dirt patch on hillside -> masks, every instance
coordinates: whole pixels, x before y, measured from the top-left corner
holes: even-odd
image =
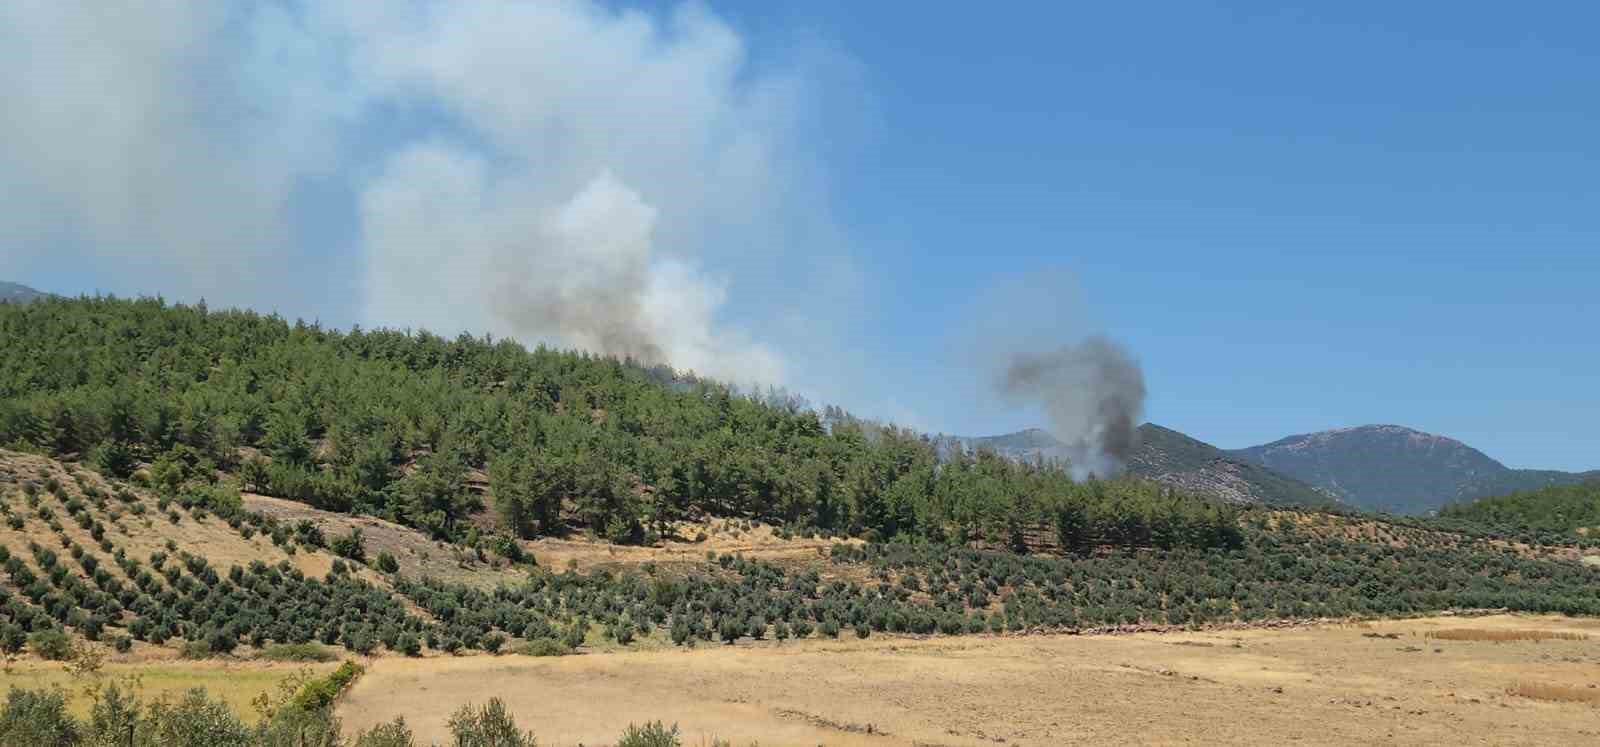
[[[730,519],[714,519],[703,522],[682,522],[674,528],[674,537],[652,547],[622,546],[584,538],[545,538],[524,544],[541,565],[556,571],[564,570],[571,565],[581,571],[602,569],[620,570],[649,563],[665,566],[702,565],[707,561],[707,553],[732,554],[779,563],[794,562],[814,563],[837,542],[859,543],[859,540],[840,540],[817,537],[781,537],[774,527],[756,522]]]
[[[704,566],[708,553],[731,553],[774,562],[815,563],[835,542],[861,542],[813,537],[782,537],[773,526],[751,521],[728,519],[714,519],[702,522],[681,522],[673,529],[673,536],[652,547],[616,545],[576,533],[566,538],[543,538],[519,543],[539,566],[558,573],[572,567],[583,573],[598,570],[624,571],[652,563],[670,571],[675,567]],[[501,583],[517,583],[525,577],[526,568],[517,568],[490,552],[480,556],[468,548],[432,540],[417,530],[375,517],[328,512],[297,502],[246,492],[243,497],[245,507],[285,522],[313,521],[329,539],[360,528],[369,559],[384,550],[395,556],[404,575],[423,576],[485,588]]]
[[[354,688],[340,711],[350,732],[404,714],[422,742],[445,739],[445,719],[460,704],[499,696],[544,745],[608,744],[629,724],[657,719],[679,723],[689,745],[720,738],[771,745],[1039,745],[1129,743],[1238,743],[1578,744],[1600,740],[1600,712],[1588,703],[1541,701],[1513,694],[1533,682],[1573,691],[1599,682],[1600,645],[1591,640],[1550,640],[1512,644],[1428,639],[1427,633],[1461,626],[1460,618],[1427,619],[1309,628],[1108,636],[977,637],[784,642],[535,659],[511,656],[421,660],[382,658]],[[1500,614],[1471,621],[1479,629],[1595,633],[1600,621]]]
[[[430,539],[426,534],[405,526],[370,516],[327,512],[298,502],[250,493],[243,493],[244,508],[290,523],[306,520],[314,522],[328,540],[361,529],[364,550],[369,560],[374,559],[382,552],[388,552],[396,558],[401,573],[413,577],[427,576],[444,581],[488,588],[501,583],[516,583],[525,578],[526,572],[487,552],[481,556],[468,548]]]

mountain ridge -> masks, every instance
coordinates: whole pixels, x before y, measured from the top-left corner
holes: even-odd
[[[1150,422],[1139,426],[1139,444],[1128,459],[1127,468],[1131,474],[1233,503],[1287,504],[1321,506],[1338,502],[1334,494],[1248,461],[1239,459],[1212,445],[1177,431]],[[1049,432],[1038,427],[1011,433],[981,437],[945,437],[967,449],[988,448],[1003,456],[1021,461],[1070,462],[1069,450]]]
[[[1362,508],[1411,513],[1434,511],[1446,505],[1520,491],[1581,482],[1600,473],[1510,468],[1470,445],[1449,437],[1395,424],[1370,424],[1291,435],[1265,444],[1231,450],[1230,454],[1338,495],[1343,501]]]
[[[51,295],[21,284],[0,280],[0,303],[28,303],[38,299],[44,298]]]

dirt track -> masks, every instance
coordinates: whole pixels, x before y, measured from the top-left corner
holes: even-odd
[[[1438,618],[1342,627],[1114,636],[979,637],[790,642],[585,655],[555,659],[507,657],[375,661],[340,709],[350,732],[404,713],[422,741],[445,739],[444,721],[459,704],[499,696],[544,745],[609,744],[629,722],[660,719],[681,724],[687,745],[708,744],[712,737],[770,745],[1047,745],[1076,743],[1323,744],[1575,744],[1600,742],[1600,710],[1590,705],[1534,701],[1505,694],[1516,681],[1586,686],[1600,682],[1600,621],[1503,615],[1483,618]],[[1598,636],[1592,640],[1504,643],[1441,641],[1425,638],[1426,631],[1461,628],[1576,631]]]

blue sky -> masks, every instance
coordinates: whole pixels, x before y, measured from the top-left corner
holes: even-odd
[[[1516,466],[1591,468],[1600,463],[1600,293],[1600,40],[1600,8],[1589,4],[1321,3],[1286,9],[1282,3],[1047,3],[983,12],[972,6],[839,2],[779,16],[731,14],[771,34],[799,25],[853,54],[871,91],[878,125],[870,146],[839,166],[849,223],[884,269],[916,268],[886,303],[886,329],[911,330],[995,273],[1066,267],[1076,274],[1095,316],[1142,359],[1149,383],[1148,417],[1228,448],[1333,426],[1394,422],[1452,435]],[[939,336],[908,335],[911,358],[934,355]]]
[[[159,20],[163,35],[46,8],[0,12],[0,40],[19,52],[6,96],[38,113],[0,133],[0,186],[29,198],[0,209],[0,276],[59,292],[99,289],[238,303],[331,322],[461,328],[583,345],[589,329],[482,299],[499,293],[591,295],[552,276],[612,277],[586,253],[594,241],[649,270],[637,292],[663,348],[700,369],[781,381],[815,397],[942,432],[991,433],[1039,423],[1039,413],[1007,407],[987,391],[985,363],[972,352],[987,337],[1111,334],[1143,363],[1149,419],[1228,448],[1336,426],[1388,421],[1456,437],[1513,466],[1600,469],[1600,300],[1600,8],[1587,3],[1479,4],[1022,3],[1006,6],[876,3],[557,4],[555,12],[499,14],[424,3],[416,14],[325,13],[296,2],[241,5]],[[537,260],[511,291],[461,267],[497,267],[507,251]],[[108,50],[98,62],[74,38]]]

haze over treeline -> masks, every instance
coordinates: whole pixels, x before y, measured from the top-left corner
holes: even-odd
[[[134,10],[52,3],[10,4],[0,22],[0,63],[27,72],[0,83],[11,113],[0,126],[0,184],[14,199],[3,210],[9,239],[0,274],[22,280],[71,256],[84,283],[63,293],[105,290],[251,308],[338,323],[488,334],[633,358],[738,384],[774,386],[930,431],[984,419],[1001,404],[974,376],[906,383],[907,363],[876,358],[862,341],[881,334],[872,306],[885,283],[835,216],[827,162],[863,113],[831,93],[861,87],[844,52],[816,43],[758,55],[749,38],[708,7],[690,3],[663,12],[620,9],[585,0],[544,3],[286,4],[162,3]],[[964,408],[924,394],[973,378]]]
[[[737,515],[814,530],[885,537],[962,538],[1021,548],[1027,534],[1047,528],[1060,546],[1079,549],[1104,541],[1135,545],[1220,547],[1240,541],[1233,506],[1136,478],[1082,482],[1057,467],[1012,461],[991,452],[943,454],[918,432],[863,423],[834,410],[826,422],[816,411],[738,394],[714,381],[683,379],[667,369],[625,364],[614,357],[525,349],[514,342],[382,331],[345,333],[245,312],[169,306],[155,300],[63,299],[0,307],[0,442],[77,456],[121,477],[150,460],[237,473],[244,488],[301,501],[327,510],[378,514],[444,538],[462,539],[471,528],[467,518],[492,508],[506,532],[527,538],[583,528],[619,542],[647,542],[674,522],[708,515]],[[486,474],[492,505],[465,484],[473,472]]]

